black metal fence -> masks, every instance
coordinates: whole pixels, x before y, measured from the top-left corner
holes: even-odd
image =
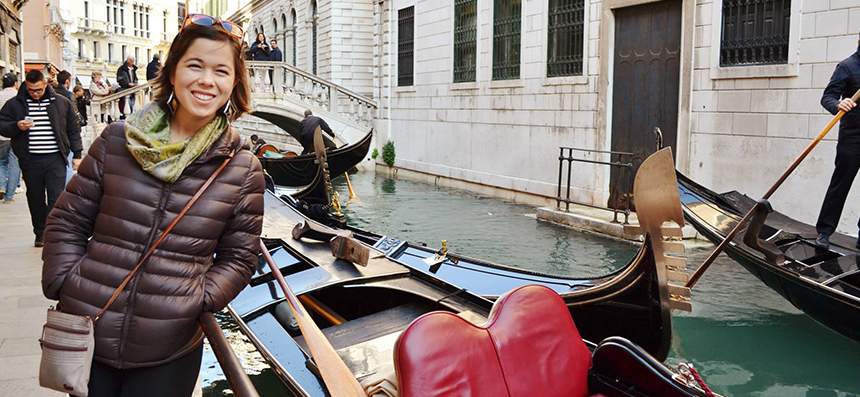
[[[634,167],[632,161],[634,153],[614,151],[604,151],[578,148],[560,147],[557,199],[557,208],[561,209],[561,205],[565,202],[565,210],[569,211],[570,204],[581,205],[593,208],[606,210],[614,212],[613,223],[619,223],[618,214],[624,213],[624,224],[628,224],[630,210]],[[585,163],[619,168],[619,176],[610,187],[610,197],[613,203],[612,207],[608,207],[572,200],[570,196],[573,163]],[[610,154],[610,160],[614,158],[618,161],[606,161],[591,160],[584,158],[574,157],[574,152],[584,153]],[[627,202],[623,209],[619,209],[622,195]],[[567,174],[566,179],[566,185],[563,185],[565,166]]]

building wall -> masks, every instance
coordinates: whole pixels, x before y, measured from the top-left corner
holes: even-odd
[[[559,146],[602,148],[597,128],[598,106],[598,42],[599,14],[596,7],[587,7],[584,33],[586,38],[583,76],[546,78],[546,1],[526,0],[522,2],[521,59],[520,79],[492,81],[492,0],[478,0],[477,76],[475,82],[453,83],[453,52],[454,2],[396,0],[387,4],[383,12],[385,31],[378,39],[382,48],[378,60],[382,71],[376,75],[382,108],[380,126],[395,143],[397,157],[396,166],[492,186],[551,197],[556,195]],[[397,87],[397,10],[415,5],[414,86]],[[608,171],[581,162],[574,170],[572,198],[595,203],[605,202],[606,196],[601,181],[608,177]]]
[[[382,106],[375,126],[383,135],[396,142],[398,167],[512,190],[554,197],[558,175],[558,146],[568,146],[604,150],[611,148],[611,73],[615,11],[622,7],[648,3],[654,0],[586,0],[586,59],[583,77],[546,79],[547,1],[524,0],[522,4],[521,78],[513,81],[491,80],[493,0],[478,0],[477,80],[473,83],[453,83],[454,1],[394,0],[377,6],[373,65],[374,94]],[[788,65],[757,67],[718,67],[722,0],[684,1],[682,23],[682,64],[676,159],[678,168],[700,182],[719,191],[735,189],[759,198],[832,117],[818,103],[836,63],[856,51],[860,26],[860,4],[847,0],[804,0],[794,0],[790,29],[790,56]],[[833,131],[771,199],[776,209],[809,223],[814,223],[833,168],[837,131]],[[397,10],[415,5],[414,86],[397,87]],[[608,171],[604,168],[577,164],[573,176],[573,198],[602,206],[608,197]],[[860,202],[856,194],[849,198],[840,229],[855,234]]]
[[[87,88],[91,72],[100,71],[113,83],[116,78],[116,70],[125,60],[121,49],[126,45],[126,55],[134,55],[137,48],[136,63],[138,67],[137,75],[140,81],[144,81],[146,76],[146,66],[151,60],[151,54],[161,53],[164,59],[171,43],[179,28],[179,19],[177,2],[170,0],[155,0],[143,2],[128,2],[120,3],[124,8],[125,14],[124,25],[121,18],[117,24],[112,14],[108,25],[108,9],[106,0],[90,0],[86,1],[63,1],[63,6],[71,16],[69,35],[69,48],[72,52],[74,67],[74,73]],[[135,35],[133,5],[149,6],[149,30],[144,29],[141,34]],[[89,22],[85,17],[85,4],[89,5]],[[124,33],[114,28],[125,26]],[[80,40],[83,40],[83,49],[80,51]],[[113,48],[113,53],[109,55],[110,44]],[[165,30],[165,10],[167,13]]]
[[[22,74],[23,56],[23,47],[21,43],[23,36],[21,18],[22,13],[8,0],[0,0],[3,4],[2,11],[0,11],[0,22],[5,29],[4,32],[0,32],[0,73],[14,72],[20,76]]]
[[[793,2],[789,64],[778,67],[719,67],[720,12],[722,0],[700,0],[696,6],[696,17],[693,85],[688,172],[696,180],[719,191],[738,190],[754,197],[761,197],[833,117],[820,106],[820,98],[837,63],[857,51],[860,26],[860,3],[849,0],[806,0]],[[775,209],[814,225],[832,172],[838,131],[835,127],[770,200]],[[856,192],[849,196],[840,226],[841,231],[857,234],[857,220],[860,215],[860,197]]]
[[[373,71],[371,67],[373,54],[373,2],[369,0],[348,0],[335,2],[323,0],[317,3],[317,76],[346,87],[361,94],[370,95],[373,89]],[[312,73],[312,31],[313,21],[312,2],[305,0],[289,1],[251,2],[243,8],[229,8],[224,18],[243,23],[246,30],[249,44],[255,40],[257,32],[263,32],[268,40],[277,39],[284,56],[284,60],[292,65],[293,39],[293,28],[291,12],[295,10],[297,19],[296,30],[296,43],[297,67]]]

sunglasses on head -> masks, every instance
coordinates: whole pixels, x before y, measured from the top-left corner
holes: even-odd
[[[214,26],[219,26],[231,36],[240,41],[244,35],[244,30],[235,23],[210,16],[202,14],[188,14],[183,22],[182,29],[183,29],[190,24],[203,27]]]

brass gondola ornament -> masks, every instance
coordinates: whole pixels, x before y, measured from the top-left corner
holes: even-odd
[[[664,148],[648,157],[640,166],[634,181],[634,195],[636,202],[639,226],[624,225],[624,234],[644,236],[651,235],[657,269],[658,281],[668,294],[662,301],[668,301],[672,309],[691,311],[690,289],[680,285],[673,285],[668,282],[685,283],[690,276],[686,273],[686,259],[664,254],[668,252],[683,253],[685,248],[682,242],[671,240],[683,238],[681,228],[685,225],[684,221],[673,158],[670,148]]]

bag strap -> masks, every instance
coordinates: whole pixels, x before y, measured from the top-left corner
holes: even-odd
[[[220,172],[225,168],[227,164],[233,157],[235,153],[235,149],[233,149],[228,157],[201,187],[185,206],[171,223],[154,243],[129,275],[119,286],[102,310],[97,314],[93,321],[94,323],[106,312],[110,305],[114,302],[143,264],[150,256],[167,235],[215,179]]]

